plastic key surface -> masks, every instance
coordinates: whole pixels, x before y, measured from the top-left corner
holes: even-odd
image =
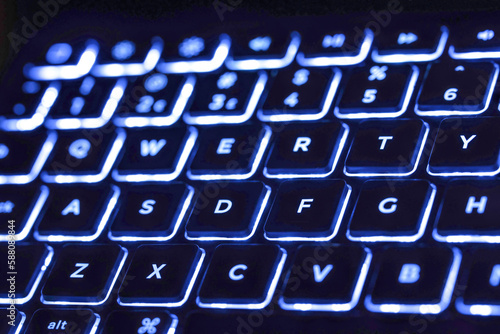
[[[101,328],[100,334],[118,334],[157,333],[161,334],[166,333],[174,333],[176,327],[178,322],[177,317],[166,311],[155,310],[151,311],[147,310],[137,310],[135,311],[114,311],[108,316]]]

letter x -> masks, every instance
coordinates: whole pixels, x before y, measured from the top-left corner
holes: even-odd
[[[151,279],[154,276],[156,276],[157,279],[161,279],[161,277],[160,270],[164,268],[166,265],[167,264],[162,264],[159,268],[156,264],[152,264],[153,268],[154,271],[148,276],[147,275],[147,279]]]

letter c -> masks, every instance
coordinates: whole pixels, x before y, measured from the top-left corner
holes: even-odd
[[[244,275],[242,274],[236,274],[234,273],[238,270],[247,270],[247,266],[243,264],[239,264],[231,268],[230,273],[229,271],[229,276],[231,280],[236,281],[240,280],[244,278]]]

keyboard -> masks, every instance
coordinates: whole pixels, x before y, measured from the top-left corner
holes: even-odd
[[[215,8],[219,21],[206,25],[202,14],[187,20],[166,19],[150,20],[66,16],[26,42],[17,38],[13,43],[20,50],[5,72],[0,93],[0,215],[2,222],[0,299],[5,315],[0,323],[1,333],[16,334],[275,333],[497,333],[500,313],[500,121],[498,81],[500,42],[495,13],[463,14],[402,13],[396,2],[384,9],[363,14],[263,18]]]

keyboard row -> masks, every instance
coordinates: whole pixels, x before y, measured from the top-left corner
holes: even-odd
[[[357,242],[415,242],[424,235],[432,209],[439,206],[433,230],[434,239],[441,242],[461,243],[465,242],[500,243],[500,233],[497,225],[498,209],[500,202],[500,182],[496,180],[455,180],[447,183],[441,203],[435,203],[436,187],[425,180],[370,180],[361,185],[357,199],[351,198],[351,187],[340,179],[283,181],[271,197],[271,188],[259,181],[250,181],[217,183],[209,182],[195,189],[182,183],[129,185],[121,188],[114,185],[96,185],[83,188],[79,185],[30,187],[8,186],[0,189],[0,216],[13,224],[5,224],[0,237],[0,241],[23,240],[33,231],[35,240],[49,242],[94,241],[106,230],[109,239],[122,242],[161,242],[169,240],[182,233],[188,240],[208,241],[221,240],[249,240],[255,235],[258,226],[263,226],[264,238],[273,241],[329,241],[336,236],[348,208],[353,207],[347,227],[347,239]]]
[[[89,75],[77,80],[44,82],[26,81],[8,83],[11,88],[2,91],[0,99],[6,103],[0,114],[0,128],[7,131],[23,131],[32,130],[44,124],[49,129],[88,129],[103,127],[110,121],[119,127],[172,126],[182,117],[185,123],[193,125],[236,124],[247,122],[255,113],[262,122],[306,121],[319,120],[330,113],[341,119],[394,118],[402,115],[407,111],[411,98],[417,93],[415,113],[420,116],[476,115],[484,113],[489,107],[499,72],[498,64],[490,62],[468,62],[445,61],[429,64],[419,91],[415,89],[421,68],[414,65],[366,65],[343,70],[336,68],[306,68],[295,65],[269,73],[264,71],[244,72],[224,70],[209,74],[191,75],[167,75],[157,72],[134,78],[96,78]]]

